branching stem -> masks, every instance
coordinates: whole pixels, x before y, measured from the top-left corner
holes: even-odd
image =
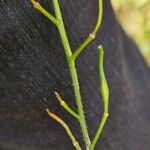
[[[63,108],[79,121],[80,126],[84,141],[85,142],[86,150],[93,150],[101,133],[107,119],[108,115],[108,107],[109,91],[107,83],[103,69],[103,49],[100,45],[98,48],[99,56],[99,73],[100,89],[100,93],[103,103],[103,105],[104,113],[98,129],[91,143],[88,132],[85,118],[83,108],[82,99],[81,97],[79,84],[77,72],[75,64],[75,61],[78,56],[89,44],[95,37],[100,27],[102,20],[103,5],[102,0],[98,0],[98,18],[95,26],[93,31],[92,32],[74,52],[72,52],[68,39],[64,25],[58,0],[52,0],[53,6],[54,6],[54,10],[56,17],[55,17],[45,10],[39,3],[34,0],[31,0],[31,1],[36,9],[37,9],[44,15],[52,22],[55,24],[58,29],[62,43],[65,52],[68,65],[73,87],[75,95],[75,97],[78,113],[74,112],[62,99],[58,93],[56,91],[55,94],[56,96]],[[65,129],[72,141],[77,150],[81,149],[78,143],[75,139],[69,128],[64,121],[54,114],[52,113],[47,109],[48,110],[46,110],[50,117],[51,117],[61,124]]]
[[[37,9],[50,20],[52,21],[50,22],[52,22],[58,27],[60,23],[59,22],[59,21],[46,10],[37,2],[35,0],[31,0],[32,3],[35,8]]]
[[[102,0],[98,0],[98,18],[96,24],[92,33],[90,34],[89,35],[84,41],[74,52],[72,56],[73,59],[76,59],[81,52],[87,47],[92,40],[94,40],[99,29],[102,21],[103,7],[103,5]]]
[[[77,107],[79,116],[80,116],[80,120],[79,121],[82,133],[86,147],[87,150],[89,150],[90,143],[90,139],[88,133],[87,127],[84,114],[82,102],[81,98],[79,85],[77,73],[75,65],[75,61],[72,59],[70,59],[72,55],[72,52],[69,43],[64,26],[63,20],[62,18],[60,9],[58,0],[52,0],[54,7],[55,12],[57,20],[59,20],[61,23],[59,27],[58,28],[61,38],[62,42],[65,52],[68,64],[73,86],[76,100]]]
[[[55,94],[55,95],[58,100],[59,101],[61,106],[75,118],[78,120],[80,120],[81,119],[79,115],[70,108],[66,103],[60,96],[56,91]]]

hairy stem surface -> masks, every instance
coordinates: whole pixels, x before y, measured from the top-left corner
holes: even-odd
[[[65,52],[67,59],[68,64],[73,86],[76,100],[77,107],[79,116],[81,117],[79,121],[80,125],[84,140],[86,147],[87,150],[89,150],[90,144],[90,139],[88,133],[87,127],[84,114],[82,102],[81,98],[79,85],[77,73],[75,65],[75,60],[73,59],[71,59],[72,53],[69,43],[64,26],[64,25],[60,9],[58,0],[52,0],[53,3],[56,16],[56,17],[60,22],[60,26],[59,24],[58,28],[61,38],[62,42]]]
[[[62,43],[65,52],[68,65],[71,78],[74,92],[75,94],[75,98],[78,112],[77,113],[72,110],[61,98],[59,94],[56,91],[55,94],[56,96],[63,108],[75,118],[79,121],[80,126],[84,141],[86,148],[86,150],[94,150],[94,148],[101,134],[106,121],[108,116],[108,109],[109,91],[107,83],[103,69],[103,50],[102,46],[98,46],[99,58],[99,72],[100,90],[100,94],[103,102],[103,106],[104,112],[103,116],[96,133],[91,144],[85,118],[83,107],[78,78],[77,72],[75,64],[75,61],[78,56],[90,43],[95,37],[100,27],[102,20],[103,9],[103,5],[102,0],[98,0],[98,17],[94,29],[89,35],[82,43],[74,52],[72,52],[66,32],[64,25],[58,0],[52,0],[52,2],[54,7],[55,15],[57,16],[54,16],[43,8],[39,3],[34,0],[31,0],[31,1],[36,9],[37,9],[49,19],[58,29]],[[66,130],[73,142],[73,144],[78,150],[81,149],[77,141],[76,141],[69,128],[59,117],[47,110],[48,114],[63,126]]]

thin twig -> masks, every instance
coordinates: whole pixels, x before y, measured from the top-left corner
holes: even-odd
[[[99,29],[101,25],[103,12],[103,4],[102,0],[98,0],[98,16],[96,24],[94,28],[94,29],[90,35],[89,33],[89,35],[83,42],[74,52],[72,56],[73,59],[76,59],[80,53],[85,49],[83,48],[86,48],[92,40],[94,40]]]
[[[35,8],[37,9],[51,21],[57,26],[59,26],[59,24],[60,24],[58,20],[45,9],[36,1],[35,0],[31,0],[32,3]]]
[[[81,148],[79,144],[73,135],[70,129],[66,123],[59,117],[53,113],[48,110],[50,109],[46,109],[47,112],[49,116],[55,120],[62,125],[64,129],[65,129],[72,142],[74,146],[77,150],[81,150]]]
[[[99,66],[98,64],[99,70],[99,74],[100,90],[100,94],[103,104],[104,113],[102,117],[102,119],[100,123],[97,131],[94,137],[90,146],[90,150],[94,150],[94,148],[101,134],[105,124],[108,117],[108,109],[109,95],[109,91],[105,75],[103,67],[104,65],[103,66],[104,55],[104,51],[102,46],[99,46],[98,49],[98,54],[99,58],[98,56],[99,60],[98,62]]]
[[[55,90],[55,95],[57,99],[60,103],[61,106],[75,118],[78,120],[79,120],[82,118],[68,106],[64,100],[63,101],[61,97]]]

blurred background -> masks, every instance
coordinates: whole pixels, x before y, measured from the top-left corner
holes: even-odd
[[[119,21],[126,32],[133,40],[139,48],[150,68],[150,0],[112,0],[112,4],[114,8],[114,10]]]

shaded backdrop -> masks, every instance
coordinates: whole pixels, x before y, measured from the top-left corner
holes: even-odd
[[[79,142],[83,144],[83,139],[80,133],[79,124],[67,113],[60,106],[53,94],[55,90],[59,92],[70,106],[76,110],[76,106],[65,56],[58,32],[55,26],[36,10],[33,7],[29,0],[20,1],[16,0],[11,1],[7,0],[1,0],[1,19],[0,23],[1,33],[0,66],[0,149],[7,150],[60,150],[68,150],[73,149],[71,142],[64,130],[58,123],[48,117],[45,110],[45,101],[47,101],[46,105],[51,110],[63,118],[69,125]],[[97,45],[102,44],[105,50],[105,70],[110,90],[110,100],[109,111],[110,115],[101,138],[96,146],[96,150],[102,149],[103,150],[150,150],[149,140],[150,136],[149,118],[150,114],[149,104],[150,90],[150,73],[142,57],[136,47],[126,35],[116,20],[109,0],[104,0],[104,13],[102,26],[98,33],[96,40],[81,54],[77,60],[77,66],[83,101],[88,128],[90,133],[90,137],[93,137],[98,125],[100,119],[102,115],[102,106],[98,91],[97,56]],[[93,28],[97,17],[97,0],[60,0],[60,4],[67,32],[72,48],[76,49],[81,42],[86,38]],[[39,1],[44,7],[52,12],[54,11],[50,0]]]

